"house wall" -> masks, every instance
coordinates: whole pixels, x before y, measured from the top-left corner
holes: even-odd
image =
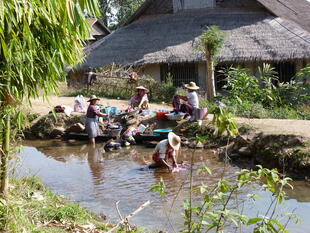
[[[147,65],[140,69],[139,75],[147,75],[152,76],[155,80],[160,81],[161,81],[160,72],[160,65],[158,64],[154,64],[150,65]],[[228,66],[232,65],[236,67],[237,66],[248,69],[253,75],[257,76],[258,74],[258,67],[262,67],[263,63],[264,62],[244,62],[242,63],[221,63],[218,65],[222,65],[227,64]],[[198,80],[197,85],[200,86],[200,93],[204,95],[204,90],[206,90],[206,64],[202,62],[197,64],[198,68]],[[306,66],[310,61],[305,61],[299,60],[301,61],[296,61],[296,72],[297,72],[302,68]],[[310,78],[308,78],[308,82],[310,82]]]
[[[140,72],[139,73],[140,77],[142,75],[151,76],[157,81],[161,81],[160,76],[160,65],[158,64],[150,64],[152,65],[147,65],[141,68]]]

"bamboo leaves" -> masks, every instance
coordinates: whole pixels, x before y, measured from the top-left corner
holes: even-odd
[[[12,108],[16,110],[16,104],[20,102],[25,98],[39,97],[39,90],[43,89],[43,95],[46,96],[51,92],[57,92],[57,82],[64,80],[65,75],[63,66],[68,65],[73,66],[83,59],[83,40],[89,38],[90,27],[85,18],[84,11],[87,11],[89,15],[98,16],[99,8],[96,0],[28,0],[28,1],[16,0],[0,1],[0,107],[2,115],[4,119],[0,125],[2,132],[6,132],[6,136],[2,135],[2,152],[0,156],[6,156],[4,147],[12,139],[16,136],[13,129],[7,123],[11,117],[16,120],[14,123],[14,129],[20,129],[23,125],[24,119],[20,112],[12,111],[11,116],[5,112]],[[0,190],[4,193],[6,187],[1,187],[6,183],[2,179]],[[2,162],[0,170],[3,170],[6,164]],[[0,176],[5,179],[6,173]],[[13,133],[8,140],[11,130]]]

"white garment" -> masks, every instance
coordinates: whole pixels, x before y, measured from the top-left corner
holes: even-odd
[[[159,158],[161,159],[165,159],[166,155],[166,153],[168,145],[168,139],[167,139],[160,141],[156,146],[153,154],[159,153]],[[175,150],[173,150],[172,155],[175,156],[176,154]]]
[[[187,93],[186,98],[187,96],[188,102],[187,100],[188,104],[189,104],[195,108],[199,108],[199,99],[197,94],[198,93],[194,91],[192,92]]]

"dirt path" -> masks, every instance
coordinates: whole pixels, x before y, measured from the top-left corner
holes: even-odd
[[[69,106],[73,108],[74,104],[74,101],[75,97],[64,97],[50,96],[49,98],[49,102],[44,102],[42,98],[38,99],[35,99],[31,101],[32,105],[31,110],[32,108],[32,113],[37,113],[41,115],[44,115],[51,111],[54,106],[59,105],[65,105]],[[105,106],[113,106],[118,108],[119,109],[126,109],[128,106],[128,101],[124,100],[110,99],[104,98],[100,98],[100,100],[99,104],[101,104]],[[155,111],[155,110],[164,109],[168,109],[172,108],[167,105],[159,104],[150,104],[150,108]],[[87,101],[86,97],[85,100]]]
[[[252,126],[256,129],[266,134],[292,134],[299,135],[310,138],[310,121],[302,120],[289,120],[267,119],[254,119],[240,118],[236,118],[239,123],[244,123],[248,124]],[[32,101],[32,109],[31,107],[33,113],[38,113],[41,115],[47,114],[51,110],[53,106],[60,105],[67,105],[73,107],[74,103],[74,97],[64,97],[51,96],[49,99],[49,103],[45,102],[41,99],[36,99]],[[123,100],[109,99],[105,98],[101,98],[99,103],[106,106],[114,106],[120,109],[124,109],[128,106],[127,101]],[[151,109],[155,111],[159,109],[171,109],[171,107],[167,105],[159,104],[150,104]]]
[[[270,119],[254,119],[240,118],[236,118],[236,120],[240,123],[244,123],[248,124],[252,126],[259,131],[261,131],[266,134],[291,134],[298,135],[310,138],[310,121],[308,120],[302,120]]]

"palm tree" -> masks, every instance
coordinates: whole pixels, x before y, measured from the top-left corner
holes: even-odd
[[[202,34],[199,38],[199,41],[198,50],[204,52],[206,61],[206,77],[207,97],[208,101],[212,101],[216,94],[215,91],[214,64],[216,56],[219,52],[223,45],[225,38],[224,34],[220,32],[219,33],[219,28],[216,26],[212,26],[205,30],[204,30]]]

